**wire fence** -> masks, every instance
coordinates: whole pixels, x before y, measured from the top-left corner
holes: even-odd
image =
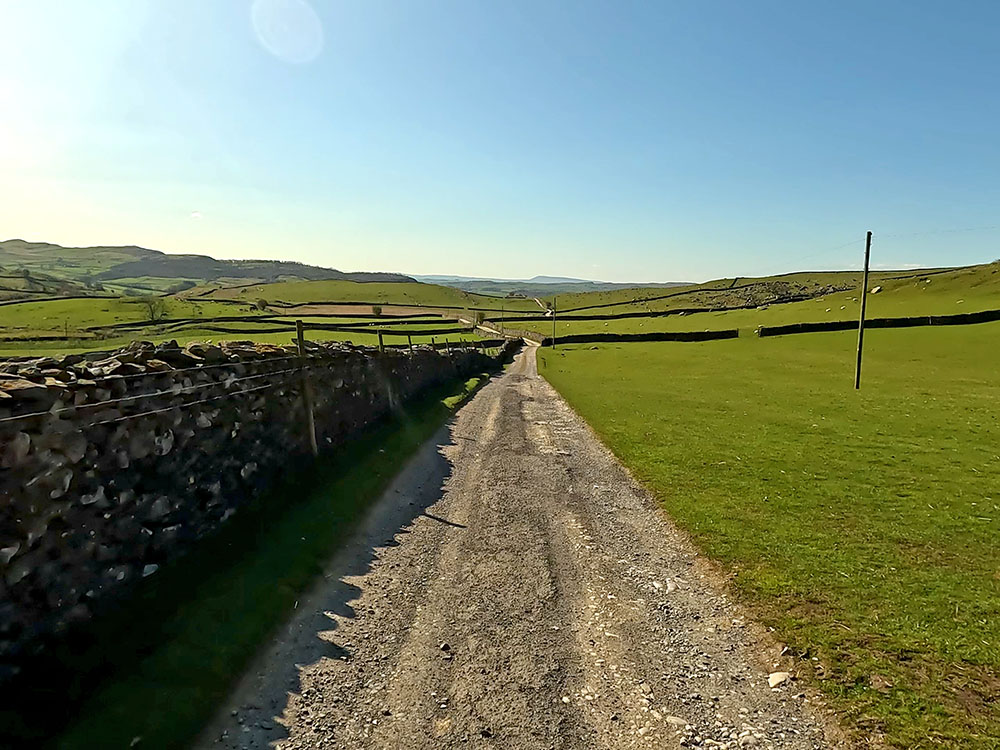
[[[107,383],[116,384],[135,379],[170,377],[243,366],[268,365],[297,361],[296,366],[245,375],[234,375],[212,381],[180,385],[78,404],[56,407],[45,410],[0,417],[0,427],[49,418],[59,418],[91,411],[109,409],[161,398],[176,398],[223,388],[226,392],[156,408],[94,421],[84,425],[76,425],[77,430],[147,417],[283,387],[305,389],[305,379],[308,373],[327,369],[343,364],[340,358],[325,360],[305,350],[303,354],[206,364],[166,370],[151,370],[143,372],[83,379],[86,387]],[[287,375],[282,381],[233,390],[234,386]],[[72,380],[65,385],[72,386]]]
[[[230,387],[234,384],[291,373],[299,373],[305,370],[315,369],[313,365],[301,368],[293,368],[241,377],[234,377],[212,383],[201,383],[187,387],[181,386],[163,390],[140,393],[113,399],[109,399],[25,414],[0,418],[0,424],[20,420],[65,414],[75,414],[81,411],[99,408],[109,408],[140,400],[183,395],[214,387]]]

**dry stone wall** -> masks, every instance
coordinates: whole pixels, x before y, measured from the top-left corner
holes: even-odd
[[[327,450],[431,386],[491,368],[498,360],[474,349],[385,351],[339,344],[309,345],[306,359],[299,359],[294,348],[245,343],[216,345],[136,344],[94,362],[80,355],[0,364],[0,684],[13,676],[32,655],[76,623],[86,622],[104,603],[184,550],[190,543],[216,528],[252,499],[290,462],[310,454],[302,389],[304,371],[310,383],[319,448]],[[511,354],[509,344],[499,357]]]

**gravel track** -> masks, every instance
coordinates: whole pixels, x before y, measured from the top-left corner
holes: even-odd
[[[264,748],[273,743],[284,750],[327,748],[664,748],[691,747],[831,748],[846,745],[819,702],[791,679],[772,690],[767,681],[781,650],[728,599],[719,578],[575,413],[535,371],[535,349],[528,346],[507,372],[490,383],[406,466],[330,566],[318,588],[299,603],[292,621],[247,675],[198,746],[206,748]]]

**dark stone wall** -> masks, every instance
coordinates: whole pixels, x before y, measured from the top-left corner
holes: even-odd
[[[285,467],[310,456],[302,389],[303,369],[309,380],[320,450],[332,450],[354,433],[431,387],[489,369],[511,353],[510,343],[495,358],[473,349],[379,351],[339,344],[309,345],[306,359],[299,359],[294,348],[246,343],[215,346],[138,343],[95,362],[79,356],[0,363],[0,684],[17,673],[19,666],[73,624],[88,621],[99,604],[155,570],[197,539],[218,527],[258,494]]]
[[[865,328],[900,328],[951,325],[965,325],[992,322],[1000,320],[1000,310],[988,310],[978,312],[942,315],[897,317],[898,318],[868,318],[865,323]],[[806,322],[777,326],[761,327],[757,329],[758,336],[762,337],[803,333],[837,331],[858,329],[858,320],[842,321]]]

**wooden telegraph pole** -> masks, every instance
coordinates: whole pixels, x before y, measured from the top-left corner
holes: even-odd
[[[863,286],[861,293],[861,299],[856,366],[855,381],[855,389],[860,390],[863,349],[866,309],[866,303],[868,291],[871,244],[872,240],[872,232],[868,231],[866,236],[865,259],[864,265]]]
[[[310,385],[305,367],[305,347],[303,325],[302,320],[296,320],[297,345],[301,371],[303,402],[307,423],[307,435],[311,451],[314,457],[318,455],[318,449]]]
[[[553,296],[552,311],[552,348],[555,349],[556,345],[556,295]]]

